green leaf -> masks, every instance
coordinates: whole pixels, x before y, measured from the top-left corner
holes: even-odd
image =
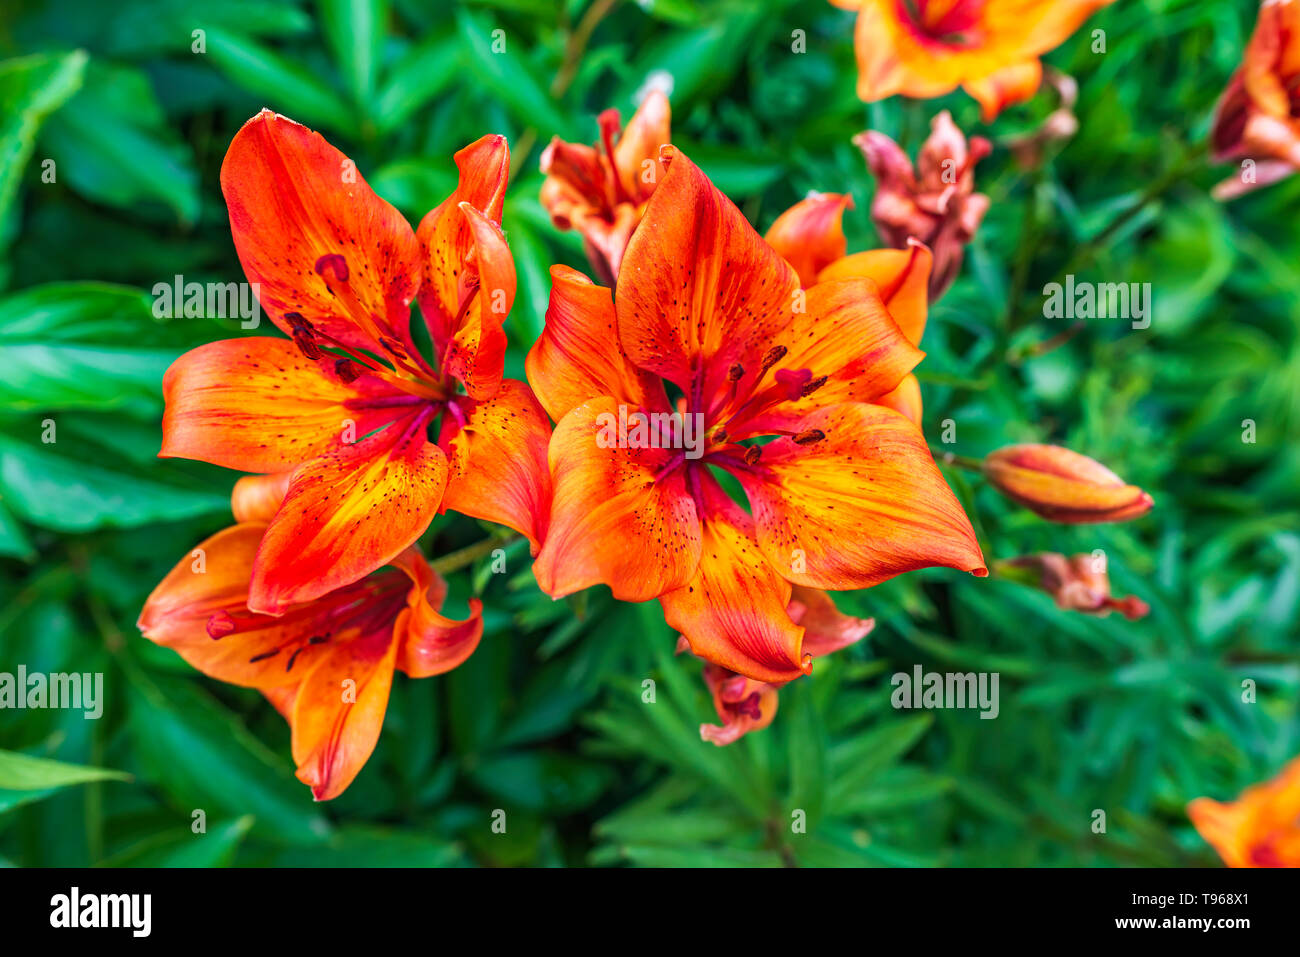
[[[368,104],[373,93],[388,14],[388,3],[384,0],[318,0],[323,32],[348,87],[352,92],[358,105],[364,106]]]
[[[142,776],[168,794],[187,814],[193,809],[204,809],[209,814],[254,815],[254,828],[264,839],[285,844],[310,844],[328,837],[331,828],[313,804],[309,788],[295,779],[284,758],[267,750],[234,715],[188,681],[147,676],[133,665],[130,669],[129,728],[134,746],[143,766]]]
[[[391,68],[373,103],[372,118],[379,132],[388,133],[400,128],[415,112],[428,103],[448,86],[462,68],[460,57],[460,44],[455,36],[435,35],[412,48]]]
[[[91,63],[86,73],[86,85],[48,124],[42,139],[56,160],[59,181],[65,181],[91,201],[129,209],[146,202],[159,202],[172,210],[183,224],[194,223],[199,213],[198,177],[191,154],[167,122],[146,76],[136,69]]]
[[[23,791],[54,790],[72,785],[95,781],[130,781],[132,776],[120,771],[72,764],[32,756],[18,752],[0,750],[0,790]]]
[[[0,407],[20,411],[76,408],[99,409],[129,406],[151,415],[161,407],[161,379],[169,364],[179,355],[179,348],[157,348],[151,344],[163,336],[163,328],[152,314],[148,298],[138,290],[98,283],[58,283],[30,288],[0,299],[0,346],[5,358],[5,375],[0,381]]]
[[[0,62],[0,248],[8,237],[7,218],[25,167],[33,151],[38,133],[47,118],[71,98],[80,87],[88,55],[83,51],[60,54],[39,54]]]
[[[500,99],[520,127],[538,129],[544,141],[554,135],[572,139],[574,132],[543,84],[535,75],[525,56],[528,47],[520,36],[512,36],[503,29],[489,25],[485,20],[462,9],[458,10],[457,19],[465,51],[464,60],[469,69],[487,89],[488,93]]]

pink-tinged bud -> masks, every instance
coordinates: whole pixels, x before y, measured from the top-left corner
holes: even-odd
[[[892,248],[907,249],[910,238],[920,241],[932,249],[933,261],[928,290],[930,302],[936,301],[958,276],[965,248],[978,228],[989,205],[988,196],[975,192],[974,168],[977,163],[991,152],[991,143],[982,137],[966,138],[945,110],[932,119],[932,132],[920,150],[916,168],[895,141],[882,134],[871,130],[854,137],[878,186],[871,208],[872,219],[883,241]]]
[[[1022,573],[1028,576],[1028,582],[1035,585],[1052,596],[1060,608],[1104,617],[1112,611],[1118,611],[1130,621],[1145,617],[1149,611],[1148,604],[1135,596],[1118,599],[1111,597],[1105,554],[1098,552],[1091,554],[1078,554],[1068,557],[1059,553],[1044,553],[1018,557],[1003,563],[1003,568]]]
[[[1139,487],[1127,484],[1115,474],[1091,458],[1062,447],[1039,444],[1023,444],[1005,447],[990,454],[983,460],[983,470],[990,483],[1009,498],[1027,507],[1042,517],[1055,522],[1073,524],[1127,521],[1145,514],[1153,505],[1153,499]]]
[[[1239,164],[1237,172],[1214,189],[1216,199],[1226,200],[1287,177],[1300,169],[1300,126],[1296,120],[1296,91],[1300,83],[1300,0],[1269,0],[1261,5],[1255,29],[1244,53],[1242,63],[1228,84],[1216,108],[1210,135],[1213,160]]]

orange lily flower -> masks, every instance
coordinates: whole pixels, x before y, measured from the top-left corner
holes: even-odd
[[[1203,838],[1214,847],[1226,864],[1231,867],[1300,867],[1300,759],[1294,759],[1271,781],[1248,787],[1234,802],[1222,803],[1204,797],[1191,801],[1187,809],[1189,817]]]
[[[912,238],[923,242],[933,251],[934,265],[929,278],[929,297],[932,302],[940,298],[959,274],[966,246],[973,238],[990,204],[987,196],[974,191],[974,166],[991,152],[992,146],[984,137],[972,137],[969,142],[945,110],[932,118],[930,134],[920,149],[916,169],[898,144],[883,134],[868,130],[854,138],[878,184],[871,210],[872,219],[883,241],[895,249],[905,249]]]
[[[395,669],[415,678],[442,673],[458,666],[475,650],[482,633],[481,602],[471,598],[469,619],[455,622],[438,613],[448,586],[414,547],[403,550],[384,569],[307,602],[291,605],[278,618],[257,613],[249,607],[249,581],[269,523],[289,485],[287,474],[241,478],[233,502],[237,523],[199,544],[205,567],[196,569],[190,557],[183,558],[150,595],[137,623],[145,637],[180,654],[189,664],[215,679],[262,691],[290,723],[297,777],[311,788],[316,800],[330,800],[345,791],[372,754],[381,730]]]
[[[668,145],[659,156],[666,170],[627,249],[615,296],[570,268],[556,266],[545,330],[528,357],[528,376],[556,427],[548,453],[555,492],[549,529],[533,568],[541,588],[556,598],[604,582],[621,601],[661,600],[668,623],[686,637],[695,655],[762,682],[786,681],[808,671],[811,655],[803,648],[805,631],[787,612],[794,584],[816,589],[863,589],[906,571],[939,565],[987,574],[969,521],[939,472],[918,429],[901,414],[871,403],[894,388],[921,358],[886,310],[874,283],[864,279],[829,281],[802,291],[796,273],[685,155]],[[725,492],[713,470],[732,476],[746,493],[748,512]],[[649,428],[614,437],[613,422],[644,416]],[[682,393],[670,404],[663,379]],[[768,444],[740,444],[770,436]]]
[[[765,235],[765,240],[792,265],[805,289],[819,282],[863,277],[875,283],[886,309],[910,342],[919,347],[927,319],[929,282],[933,261],[932,253],[923,243],[909,238],[904,250],[880,249],[846,255],[847,245],[841,224],[844,210],[853,206],[847,194],[813,193],[780,215]],[[873,401],[896,410],[921,427],[922,403],[919,382],[910,372],[895,389]]]
[[[1093,459],[1062,447],[1038,444],[1020,444],[999,449],[984,458],[983,470],[990,483],[1004,495],[1051,521],[1072,524],[1128,521],[1146,514],[1153,506],[1153,498],[1140,488],[1126,483],[1114,473]]]
[[[667,95],[653,88],[642,102],[620,137],[621,116],[616,109],[607,109],[597,118],[602,140],[597,147],[568,143],[555,136],[541,156],[541,172],[546,175],[540,198],[558,229],[576,229],[583,237],[589,260],[601,281],[613,286],[628,242],[640,219],[662,171],[658,164],[659,146],[670,142],[671,111]]]
[[[1234,74],[1216,108],[1210,137],[1215,161],[1234,162],[1250,159],[1255,161],[1248,177],[1244,171],[1220,184],[1214,191],[1216,198],[1227,199],[1282,179],[1300,169],[1300,3],[1295,0],[1265,0],[1239,69]]]
[[[1034,584],[1053,596],[1059,608],[1105,617],[1114,609],[1130,620],[1136,620],[1146,616],[1150,610],[1148,604],[1135,596],[1118,599],[1112,597],[1104,556],[1089,554],[1077,554],[1069,557],[1058,553],[1043,553],[1010,559],[998,564],[1005,569],[1022,569],[1036,580]]]
[[[703,675],[722,726],[704,724],[700,725],[701,738],[720,746],[732,743],[750,732],[767,727],[776,715],[780,684],[760,682],[711,663],[705,663]],[[803,651],[816,659],[858,641],[873,629],[875,619],[859,619],[839,613],[827,592],[795,586],[787,611],[792,621],[805,628]],[[689,641],[680,636],[677,652],[689,650]]]
[[[397,557],[425,531],[435,514],[448,508],[515,528],[537,546],[544,531],[550,490],[544,455],[550,426],[527,385],[502,378],[505,337],[501,325],[516,293],[513,261],[499,225],[508,168],[508,148],[504,137],[488,135],[455,155],[461,181],[451,197],[425,217],[416,234],[398,211],[375,194],[345,156],[309,129],[265,109],[243,126],[232,142],[220,173],[237,253],[266,313],[291,338],[257,337],[212,342],[180,356],[164,377],[163,457],[187,457],[246,472],[292,472],[282,506],[270,520],[253,564],[249,604],[254,611],[275,615],[356,581]],[[437,356],[436,365],[421,357],[410,334],[410,303],[418,293]],[[425,437],[437,425],[437,442]]]
[[[859,75],[857,93],[865,102],[874,102],[896,94],[924,99],[945,95],[960,86],[980,103],[983,120],[990,123],[1004,107],[1031,98],[1040,84],[1042,68],[1039,57],[1064,42],[1091,15],[1114,0],[830,0],[838,7],[859,11],[854,34]]]

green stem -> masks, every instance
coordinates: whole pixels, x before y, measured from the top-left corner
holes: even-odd
[[[440,574],[447,574],[468,566],[498,548],[506,548],[523,538],[517,534],[504,538],[492,537],[443,556],[430,562],[431,567]]]

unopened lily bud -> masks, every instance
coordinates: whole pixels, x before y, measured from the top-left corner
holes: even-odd
[[[983,471],[989,481],[1003,494],[1049,520],[1067,524],[1095,523],[1124,521],[1144,515],[1153,506],[1153,498],[1139,487],[1127,484],[1111,471],[1091,458],[1062,447],[1042,444],[1022,444],[1005,447],[990,454],[983,461]]]
[[[1035,585],[1052,596],[1060,608],[1104,617],[1112,611],[1118,611],[1131,621],[1148,615],[1150,609],[1146,602],[1134,596],[1117,599],[1112,597],[1104,557],[1087,553],[1068,556],[1058,553],[1043,553],[1014,558],[1004,563],[1007,568],[1022,571],[1028,576],[1027,583]]]

